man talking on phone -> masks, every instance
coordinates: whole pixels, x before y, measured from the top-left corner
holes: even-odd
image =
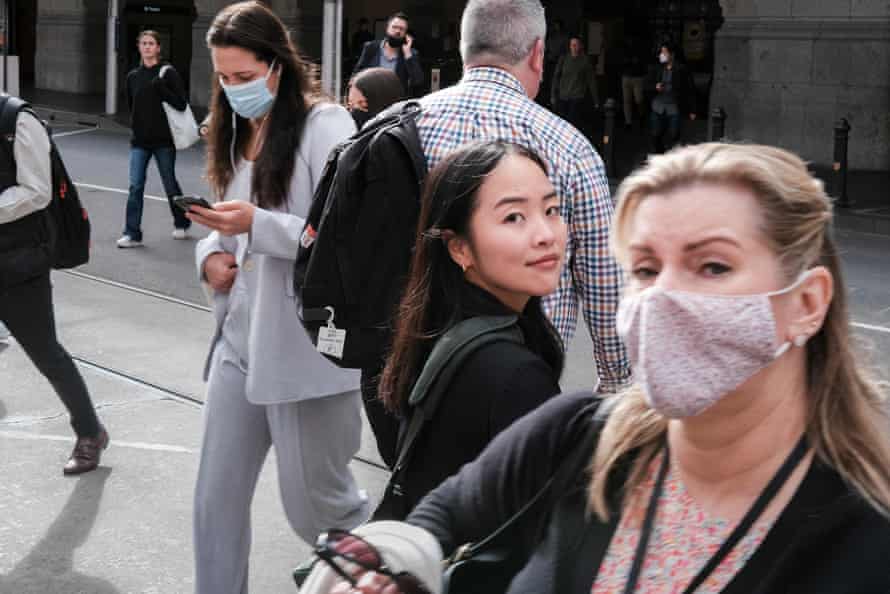
[[[373,40],[364,44],[361,54],[352,73],[352,78],[361,71],[370,68],[379,67],[386,68],[394,72],[398,76],[407,95],[414,96],[422,92],[420,88],[424,81],[424,76],[420,63],[419,54],[413,47],[413,37],[408,34],[409,20],[403,12],[393,14],[388,20],[385,39],[381,41]]]

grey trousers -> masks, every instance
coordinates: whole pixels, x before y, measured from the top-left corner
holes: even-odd
[[[250,506],[259,474],[271,445],[275,446],[281,499],[289,522],[296,533],[309,544],[313,544],[319,533],[330,528],[352,529],[368,519],[370,508],[367,498],[359,489],[347,465],[359,449],[361,427],[359,391],[305,401],[266,406],[250,404],[245,395],[245,372],[239,368],[237,356],[223,339],[216,344],[212,360],[204,418],[205,425],[194,502],[194,543],[196,570],[195,591],[199,594],[243,594],[247,592],[249,551],[251,542]]]

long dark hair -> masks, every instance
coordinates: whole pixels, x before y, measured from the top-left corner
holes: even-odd
[[[404,97],[404,91],[400,80],[394,72],[388,69],[378,67],[363,70],[353,78],[350,84],[356,87],[367,100],[368,107],[367,112],[369,117],[375,116],[388,107]]]
[[[276,99],[265,127],[265,137],[260,153],[257,157],[252,178],[252,193],[259,207],[274,208],[286,203],[288,190],[293,172],[296,151],[308,112],[322,97],[312,68],[300,55],[281,20],[270,10],[258,1],[253,0],[230,5],[219,12],[207,32],[206,41],[209,48],[238,47],[253,52],[257,59],[280,68],[280,79]],[[233,139],[232,109],[221,87],[217,75],[213,73],[208,137],[207,178],[216,195],[222,198],[234,174],[229,150]],[[237,139],[236,154],[240,154],[251,135],[248,121],[236,115]]]
[[[547,173],[546,165],[535,153],[519,145],[498,141],[484,141],[467,145],[453,152],[429,173],[424,189],[414,254],[406,289],[400,304],[392,347],[380,380],[379,396],[390,411],[401,414],[405,411],[410,391],[435,340],[462,319],[465,277],[463,272],[450,256],[443,232],[447,231],[468,239],[470,220],[478,205],[477,192],[488,176],[506,156],[515,155],[528,159]],[[539,297],[531,297],[523,313],[530,326],[543,329],[532,337],[526,336],[527,342],[553,369],[557,378],[561,372],[564,358],[562,342],[552,324],[544,315]]]

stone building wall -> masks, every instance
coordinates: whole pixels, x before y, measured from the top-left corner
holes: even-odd
[[[849,163],[852,169],[890,170],[890,0],[721,0],[725,22],[717,34],[715,76],[710,105],[723,107],[727,113],[727,134],[730,138],[778,145],[796,151],[809,160],[823,165],[833,160],[833,125],[838,118],[848,118],[851,128]]]
[[[104,92],[106,39],[105,31],[107,10],[106,0],[40,0],[36,31],[35,84],[37,88],[87,94]]]

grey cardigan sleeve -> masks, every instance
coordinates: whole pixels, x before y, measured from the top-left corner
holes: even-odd
[[[316,106],[307,117],[296,159],[306,161],[309,180],[293,178],[286,211],[256,208],[250,233],[250,248],[254,252],[290,260],[295,259],[309,206],[317,184],[320,180],[330,152],[336,145],[349,137],[355,130],[354,122],[346,110],[340,106],[329,104]]]

